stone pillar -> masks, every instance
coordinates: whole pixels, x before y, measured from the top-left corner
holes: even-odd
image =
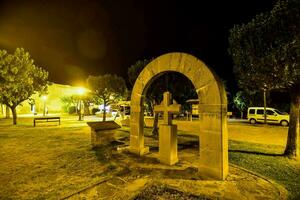
[[[131,109],[130,128],[130,152],[131,152],[138,155],[143,155],[149,152],[149,147],[145,147],[144,144],[144,132],[143,134],[144,120],[143,114],[140,110],[142,109],[140,107],[136,107],[132,106]]]
[[[159,158],[160,162],[165,164],[172,165],[178,162],[177,149],[177,125],[171,125],[163,124],[159,126]]]
[[[228,143],[227,120],[227,105],[217,105],[203,104],[199,106],[200,113],[199,117],[199,121],[201,129],[200,136],[199,141],[200,139],[199,149],[200,147],[199,171],[203,178],[211,178],[220,180],[224,180],[228,173]]]

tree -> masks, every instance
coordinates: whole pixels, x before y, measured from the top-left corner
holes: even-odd
[[[10,111],[8,106],[5,106],[6,111],[6,115],[5,118],[8,119],[10,118]]]
[[[299,157],[300,152],[299,147],[300,101],[300,49],[300,1],[296,0],[281,0],[276,3],[273,9],[269,12],[258,15],[249,23],[235,26],[230,30],[229,41],[229,53],[232,57],[234,64],[234,71],[238,80],[239,86],[244,89],[255,91],[264,89],[271,90],[284,88],[289,90],[291,98],[290,113],[290,122],[287,143],[285,151],[285,155],[292,157]]]
[[[48,72],[43,69],[39,67],[35,66],[34,62],[29,53],[22,48],[17,48],[13,54],[9,54],[4,50],[0,50],[0,101],[11,109],[13,116],[13,125],[17,124],[17,118],[16,107],[26,100],[32,95],[38,92],[42,93],[47,90],[48,78]]]
[[[246,96],[243,91],[238,91],[234,97],[233,98],[233,102],[235,107],[240,111],[241,115],[241,119],[243,119],[243,113],[248,106],[248,101]]]
[[[143,69],[147,64],[151,62],[151,59],[146,59],[142,60],[139,60],[128,68],[128,79],[131,86],[133,87],[134,84],[138,76]]]
[[[61,97],[61,101],[63,105],[63,109],[64,111],[69,113],[70,114],[77,112],[75,113],[79,112],[77,110],[78,105],[80,98],[79,100],[79,95],[71,95],[69,96],[65,96]]]
[[[93,101],[93,97],[88,91],[88,93],[82,96],[81,99],[83,104],[84,110],[84,115],[86,116],[91,114],[90,111],[90,105]]]
[[[105,108],[112,103],[116,102],[116,101],[121,99],[126,93],[127,90],[125,82],[123,78],[116,75],[106,74],[102,76],[89,76],[87,80],[87,83],[90,90],[95,99],[96,103],[100,104],[100,103],[104,105],[103,114],[103,121],[107,120],[106,119],[106,110]]]

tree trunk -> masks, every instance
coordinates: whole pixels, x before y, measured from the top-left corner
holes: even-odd
[[[243,119],[243,111],[241,111],[241,119]]]
[[[154,116],[154,106],[153,101],[150,100],[149,103],[150,101],[150,112],[151,116]]]
[[[89,116],[90,115],[89,104],[90,103],[84,103],[84,114],[85,116]]]
[[[300,149],[299,145],[300,141],[300,135],[299,131],[300,119],[299,114],[300,116],[300,84],[297,84],[291,88],[291,95],[290,116],[289,131],[288,129],[287,143],[286,148],[284,154],[289,157],[292,158],[300,158]]]
[[[82,121],[83,119],[83,117],[82,112],[83,114],[82,107],[82,103],[80,99],[79,101],[79,110],[78,108],[79,121]]]
[[[107,106],[105,102],[104,101],[104,105],[103,116],[103,121],[106,121],[106,106]]]
[[[158,113],[154,113],[154,118],[153,125],[152,134],[156,137],[158,137]]]
[[[11,107],[13,118],[13,125],[16,125],[17,123],[17,116],[16,107]]]
[[[10,110],[8,106],[6,104],[5,108],[6,106],[6,119],[9,119],[10,117]]]

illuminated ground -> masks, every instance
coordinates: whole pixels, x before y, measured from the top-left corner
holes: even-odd
[[[152,154],[145,158],[140,158],[126,154],[112,153],[109,148],[99,148],[93,151],[90,146],[90,131],[84,122],[78,122],[76,117],[62,118],[62,125],[57,127],[55,123],[40,124],[34,129],[31,118],[23,118],[19,120],[19,125],[15,127],[10,125],[11,121],[0,119],[0,199],[58,199],[74,194],[71,199],[87,197],[104,198],[105,194],[111,198],[125,195],[137,195],[141,198],[150,197],[154,192],[166,198],[192,199],[199,196],[203,199],[213,196],[217,197],[231,191],[232,196],[240,191],[244,191],[245,199],[256,186],[255,175],[250,175],[246,172],[233,166],[230,167],[230,174],[226,182],[212,182],[199,181],[197,176],[193,177],[195,168],[191,167],[187,169],[185,167],[197,157],[197,138],[193,137],[180,136],[179,157],[181,162],[177,165],[164,171],[154,157],[157,150],[155,139],[146,136],[146,143],[151,146]],[[300,185],[300,162],[290,160],[280,156],[284,148],[284,142],[286,137],[287,129],[279,126],[267,126],[259,125],[254,127],[244,123],[230,123],[229,127],[230,149],[230,162],[266,176],[287,188],[291,194],[290,199],[300,197],[298,189]],[[278,195],[278,191],[266,180],[263,188],[258,188],[257,193],[251,195]],[[128,129],[124,128],[120,133],[123,143],[127,141]],[[207,192],[201,191],[204,187],[210,188]],[[114,147],[122,143],[114,143],[109,147]],[[151,170],[142,166],[153,166]],[[122,194],[120,190],[129,192]],[[178,188],[182,188],[181,192]]]

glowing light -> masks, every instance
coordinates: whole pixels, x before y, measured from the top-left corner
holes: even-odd
[[[77,91],[79,95],[83,95],[86,91],[86,89],[82,87],[78,88],[78,91]]]
[[[42,98],[44,101],[48,98],[47,97],[46,95],[43,95]]]

